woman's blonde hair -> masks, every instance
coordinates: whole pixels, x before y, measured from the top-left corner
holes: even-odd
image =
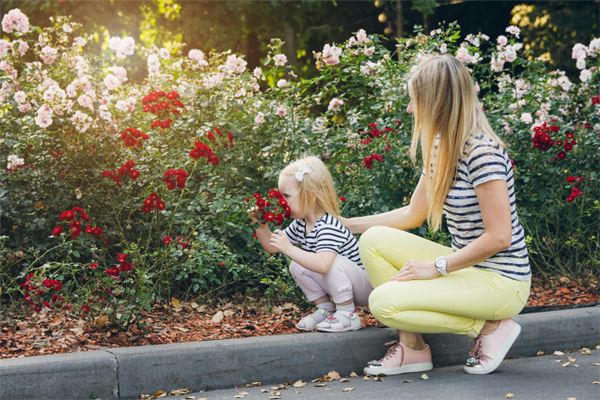
[[[298,183],[300,190],[300,201],[304,210],[308,210],[314,207],[319,211],[324,211],[336,217],[340,216],[340,211],[339,204],[332,176],[325,164],[317,156],[308,156],[291,163],[282,170],[279,177],[280,182],[283,177],[288,177]]]
[[[412,160],[416,162],[417,152],[420,146],[422,159],[427,179],[428,206],[427,219],[432,230],[438,230],[441,224],[444,204],[455,177],[458,162],[464,150],[465,144],[470,136],[475,133],[482,133],[502,146],[503,142],[493,131],[478,100],[470,73],[464,65],[454,57],[447,55],[433,55],[420,62],[410,76],[408,82],[408,88],[413,108],[414,125],[410,153]]]

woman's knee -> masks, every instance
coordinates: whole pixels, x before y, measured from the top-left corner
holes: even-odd
[[[386,283],[374,289],[371,293],[368,301],[370,312],[377,320],[382,321],[391,319],[394,314],[404,310],[404,308],[401,300],[402,296],[400,288],[399,289],[395,283]]]
[[[359,251],[362,253],[373,248],[375,244],[380,244],[382,239],[387,233],[391,228],[383,226],[376,226],[369,228],[364,232],[361,235],[359,239]]]

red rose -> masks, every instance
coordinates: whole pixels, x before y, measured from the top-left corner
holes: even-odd
[[[52,236],[56,236],[62,233],[62,228],[61,226],[57,226],[53,228],[52,232]]]

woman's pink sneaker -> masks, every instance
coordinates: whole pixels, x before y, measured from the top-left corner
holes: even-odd
[[[370,375],[393,375],[428,371],[433,368],[431,352],[428,344],[424,350],[413,350],[401,343],[394,341],[385,344],[393,346],[388,349],[386,354],[382,359],[378,360],[369,361],[368,366],[364,369],[364,373]]]
[[[464,371],[470,374],[477,374],[482,375],[491,373],[499,367],[512,345],[520,334],[521,326],[511,319],[506,319],[500,321],[498,326],[495,331],[487,335],[479,335],[476,339],[475,344],[469,354],[471,357],[465,362]]]

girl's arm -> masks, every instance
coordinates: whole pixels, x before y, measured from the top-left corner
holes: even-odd
[[[426,179],[425,175],[421,177],[411,197],[410,203],[406,206],[388,212],[367,216],[348,218],[340,218],[341,222],[354,233],[362,233],[372,226],[387,226],[405,230],[416,228],[422,225],[427,218],[427,210]]]
[[[270,240],[272,235],[271,231],[267,225],[259,223],[259,225],[255,232],[259,242],[265,251],[271,254],[277,253],[279,251],[275,247],[270,244]]]
[[[511,214],[507,183],[503,180],[492,180],[479,185],[475,189],[480,208],[484,229],[484,233],[465,247],[446,256],[448,262],[447,267],[448,272],[455,271],[478,264],[499,252],[509,248],[512,240],[512,231]],[[399,273],[391,279],[395,280],[429,279],[439,276],[432,261],[408,260]]]
[[[304,267],[315,272],[323,274],[328,273],[336,257],[336,253],[330,252],[323,252],[315,253],[309,252],[291,244],[283,232],[277,229],[271,236],[270,241],[271,246],[280,252],[289,257],[294,261]]]

